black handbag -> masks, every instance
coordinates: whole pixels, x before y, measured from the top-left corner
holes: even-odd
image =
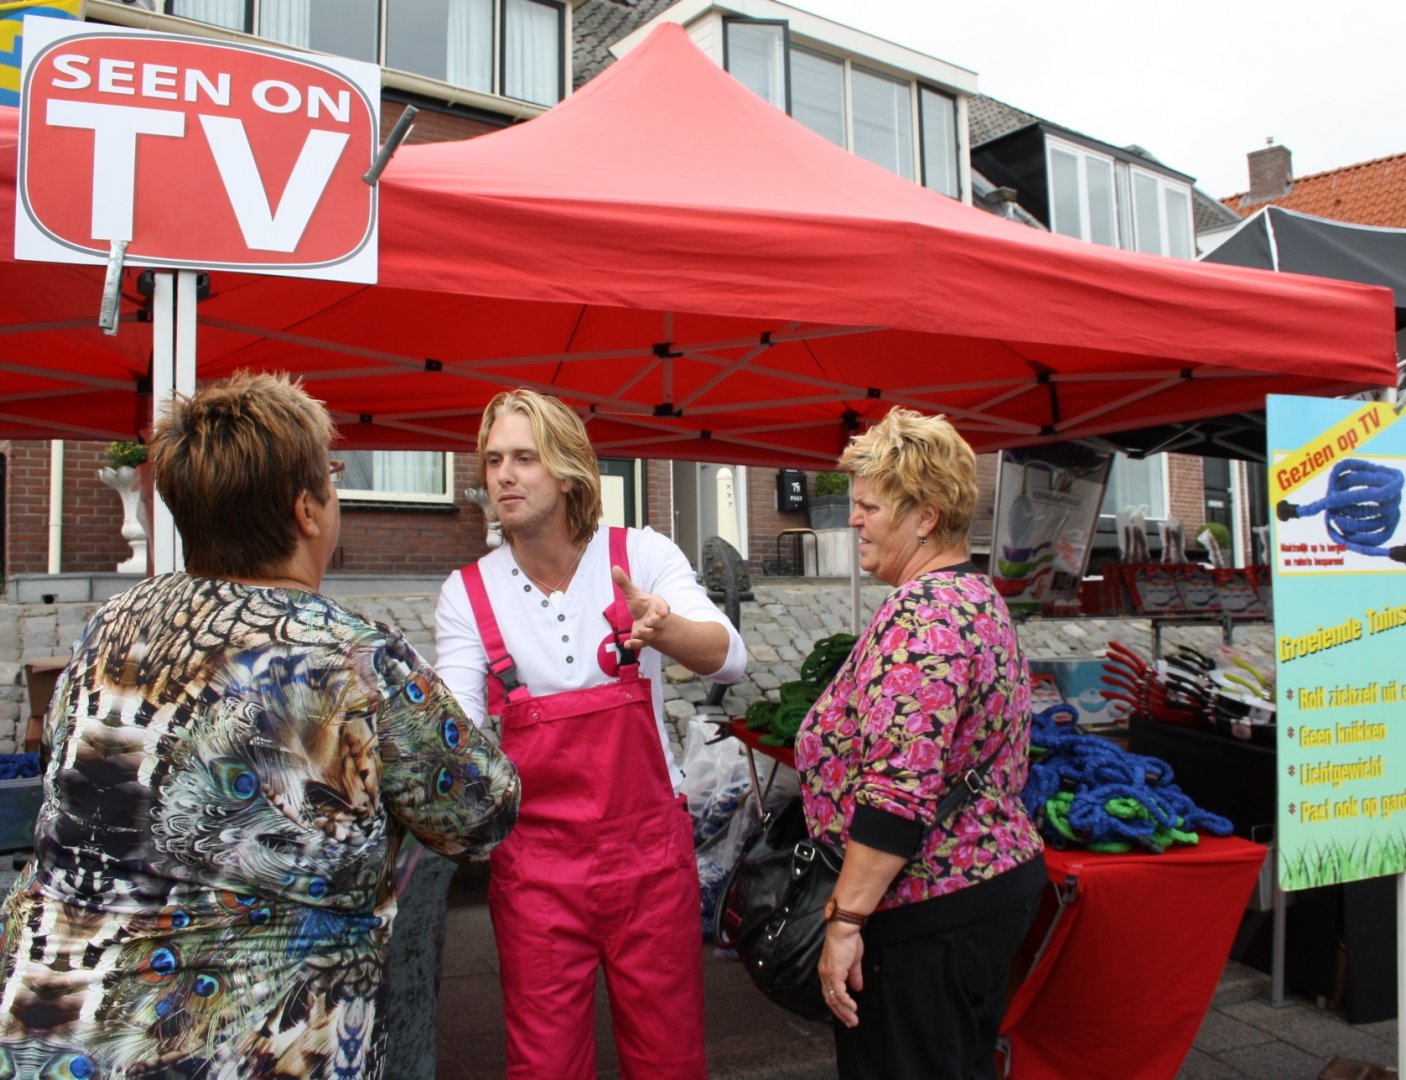
[[[797,795],[765,815],[750,832],[724,883],[714,914],[714,939],[720,947],[736,950],[755,986],[775,1003],[808,1020],[830,1018],[817,972],[825,937],[824,905],[833,892],[842,867],[843,854],[838,848],[808,837],[801,798]],[[943,823],[985,785],[987,771],[995,756],[995,751],[982,765],[965,773],[937,804],[935,822]]]
[[[842,853],[834,847],[808,838],[801,800],[798,795],[767,814],[753,828],[726,879],[714,915],[714,937],[719,947],[735,949],[756,986],[771,1000],[806,1019],[817,1020],[830,1016],[823,998],[817,967],[826,934],[822,910],[835,885],[842,867]]]

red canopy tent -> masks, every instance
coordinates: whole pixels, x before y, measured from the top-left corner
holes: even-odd
[[[472,441],[482,405],[498,387],[529,385],[554,391],[589,414],[593,438],[602,454],[810,466],[828,464],[851,431],[898,403],[950,415],[979,450],[1085,436],[1260,407],[1267,392],[1333,395],[1394,383],[1394,301],[1386,289],[1129,253],[1036,232],[922,189],[828,143],[744,89],[695,49],[681,28],[665,25],[626,58],[538,120],[469,141],[402,148],[381,180],[381,282],[375,287],[219,272],[198,311],[199,378],[214,378],[241,367],[295,370],[332,408],[351,447],[452,448]],[[117,337],[96,329],[103,270],[12,261],[15,115],[0,109],[0,437],[128,437],[147,423],[151,335],[129,270]]]

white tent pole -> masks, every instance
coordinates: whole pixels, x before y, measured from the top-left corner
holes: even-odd
[[[193,395],[196,388],[197,306],[197,271],[183,270],[176,274],[174,325],[174,390],[185,396]],[[185,569],[182,539],[173,526],[172,533],[173,569]]]
[[[152,391],[153,424],[172,395],[175,381],[174,330],[174,285],[172,272],[156,271],[153,276],[152,311],[153,322]],[[153,488],[151,513],[152,519],[152,553],[154,573],[158,575],[171,572],[176,568],[174,524],[169,510]]]
[[[860,569],[858,550],[857,531],[851,528],[849,534],[852,625],[852,633],[857,636],[860,634],[862,613],[861,604]]]

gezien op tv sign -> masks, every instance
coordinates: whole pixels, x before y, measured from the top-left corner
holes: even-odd
[[[15,250],[18,259],[79,263],[105,263],[114,241],[127,241],[125,264],[169,268],[224,269],[374,283],[377,269],[377,189],[362,180],[378,148],[380,69],[359,61],[141,31],[26,18]]]

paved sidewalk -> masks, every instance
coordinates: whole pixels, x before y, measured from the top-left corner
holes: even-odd
[[[1212,1003],[1176,1080],[1317,1080],[1335,1057],[1384,1066],[1396,1063],[1397,1021],[1351,1026],[1338,1014],[1292,994],[1281,1008],[1270,1006],[1270,976],[1233,961],[1227,965]],[[504,1076],[504,1041],[496,957],[484,894],[483,871],[473,866],[460,870],[451,887],[437,1020],[438,1080],[501,1080]],[[751,984],[741,964],[708,944],[703,944],[708,1072],[710,1080],[833,1080],[833,1041],[828,1025],[803,1021],[767,1001]],[[603,984],[597,992],[597,1063],[602,1080],[619,1077]],[[1358,1070],[1335,1075],[1332,1080],[1384,1080],[1384,1076]],[[1068,1077],[1072,1080],[1122,1080],[1117,1077]]]

